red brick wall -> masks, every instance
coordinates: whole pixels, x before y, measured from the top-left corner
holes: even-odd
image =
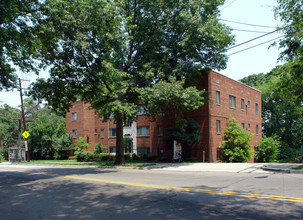
[[[201,89],[206,89],[208,92],[209,102],[197,110],[185,112],[186,118],[191,118],[198,122],[201,127],[201,137],[199,142],[192,148],[192,156],[197,158],[201,162],[204,154],[206,161],[213,162],[217,160],[217,149],[221,146],[223,139],[224,131],[227,127],[228,121],[228,115],[231,115],[237,119],[240,124],[244,123],[247,130],[250,123],[250,130],[254,135],[251,145],[254,145],[261,140],[262,134],[261,101],[261,94],[259,91],[212,71],[209,73],[204,72],[200,83]],[[71,132],[73,129],[77,129],[78,137],[89,137],[89,150],[93,151],[96,143],[101,142],[103,145],[108,146],[108,151],[110,146],[116,146],[116,138],[109,136],[109,128],[116,128],[116,124],[112,121],[103,122],[99,116],[96,116],[94,110],[86,110],[90,105],[83,102],[77,101],[66,115],[67,127],[67,132]],[[144,115],[138,115],[136,120],[137,126],[150,126],[150,136],[145,136],[137,137],[137,148],[142,147],[149,147],[152,155],[158,155],[158,148],[164,148],[164,157],[171,157],[173,153],[173,146],[168,146],[165,137],[168,128],[174,127],[174,123],[172,119],[159,117],[156,121],[152,122]],[[232,110],[229,106],[229,95],[236,96],[236,108]],[[221,134],[217,134],[216,129],[216,121],[221,120]],[[158,136],[157,129],[157,125],[163,125],[163,136]],[[216,91],[220,91],[220,105],[216,105]],[[77,120],[72,122],[72,113],[77,111]],[[241,99],[244,99],[244,112],[241,108]],[[256,135],[256,125],[259,125],[259,136]],[[258,104],[258,115],[255,111],[255,104]],[[104,138],[101,138],[101,129],[104,129]],[[248,107],[248,101],[250,101],[250,107]]]
[[[238,121],[240,125],[243,123],[245,124],[245,129],[248,130],[248,124],[250,124],[250,128],[249,132],[254,134],[251,144],[254,146],[257,142],[261,140],[262,135],[261,98],[261,92],[238,82],[228,78],[220,74],[214,72],[210,72],[209,77],[209,88],[208,88],[210,100],[209,104],[210,126],[209,161],[216,161],[217,148],[221,145],[223,139],[224,131],[227,127],[228,121],[227,116],[230,115]],[[231,95],[236,97],[236,109],[229,108],[229,96]],[[221,135],[218,135],[216,131],[216,121],[221,119]],[[220,91],[220,105],[216,105],[216,91]],[[245,100],[244,101],[244,110],[241,109],[241,99]],[[256,125],[260,126],[259,127],[259,133],[260,134],[256,135]],[[255,104],[258,104],[258,114],[256,114],[255,108]],[[250,107],[248,107],[248,101],[250,101]]]

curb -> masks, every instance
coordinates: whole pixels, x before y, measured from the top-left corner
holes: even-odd
[[[303,170],[300,170],[286,169],[270,168],[265,167],[261,167],[262,170],[274,172],[281,173],[288,173],[299,174],[303,174]]]

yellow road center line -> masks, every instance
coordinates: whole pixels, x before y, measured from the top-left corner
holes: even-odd
[[[149,188],[160,189],[179,191],[188,192],[193,192],[210,194],[223,195],[235,196],[242,197],[257,198],[275,200],[283,201],[302,202],[303,204],[303,198],[290,197],[280,196],[271,195],[257,194],[249,193],[231,192],[227,191],[209,190],[193,188],[176,187],[159,185],[146,184],[127,182],[119,181],[107,180],[91,178],[74,176],[62,175],[43,173],[35,173],[24,171],[12,170],[8,170],[0,169],[0,171],[9,172],[16,172],[32,174],[37,175],[41,175],[58,177],[65,178],[91,181],[98,182],[115,184],[133,186]]]

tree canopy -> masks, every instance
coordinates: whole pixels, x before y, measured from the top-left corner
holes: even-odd
[[[288,161],[294,160],[299,152],[299,148],[303,143],[303,112],[302,99],[300,99],[300,95],[295,93],[289,87],[296,86],[297,81],[292,80],[293,76],[291,72],[287,71],[293,64],[288,63],[277,67],[267,74],[262,74],[254,75],[253,78],[256,78],[255,82],[248,80],[252,77],[245,77],[241,81],[262,91],[262,105],[263,133],[268,137],[274,137],[277,135],[282,143],[282,147],[278,159],[284,159]]]
[[[1,0],[0,5],[0,81],[0,91],[5,88],[16,87],[17,76],[13,65],[18,66],[21,70],[26,71],[37,70],[39,62],[35,62],[33,58],[37,58],[37,49],[39,45],[35,32],[35,25],[36,17],[40,12],[42,5],[41,1],[37,0],[28,0],[24,1],[20,0]]]
[[[207,68],[223,69],[226,65],[227,57],[224,53],[233,41],[230,29],[218,20],[219,11],[217,7],[225,2],[223,0],[185,1],[172,0],[168,1],[150,1],[124,0],[120,1],[90,0],[65,1],[60,0],[46,0],[42,12],[44,16],[39,20],[39,31],[37,35],[41,45],[40,58],[42,63],[50,63],[50,78],[46,80],[41,79],[35,84],[34,89],[35,96],[45,98],[54,109],[66,110],[69,103],[79,99],[90,103],[106,121],[113,112],[117,123],[117,151],[116,163],[123,163],[123,121],[134,117],[140,102],[140,94],[141,88],[152,87],[162,81],[166,81],[172,76],[178,81],[184,77],[185,81],[200,74],[202,69]]]

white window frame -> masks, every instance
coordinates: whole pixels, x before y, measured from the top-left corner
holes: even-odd
[[[77,139],[77,130],[75,129],[76,130],[72,130],[72,137],[73,139]]]
[[[148,126],[138,126],[137,129],[137,135],[140,136],[150,136],[150,127]],[[145,128],[146,133],[143,134],[142,132],[142,128],[143,130]]]
[[[216,105],[220,105],[220,91],[216,91]]]
[[[236,109],[236,97],[231,95],[229,95],[229,107],[232,109]]]
[[[216,120],[216,132],[219,136],[221,133],[221,120]]]
[[[241,110],[244,111],[244,106],[245,104],[244,99],[241,99]]]
[[[77,119],[77,112],[73,112],[72,115],[72,121],[76,121]]]
[[[116,128],[109,128],[109,137],[116,137]],[[114,135],[112,134],[115,133]]]

